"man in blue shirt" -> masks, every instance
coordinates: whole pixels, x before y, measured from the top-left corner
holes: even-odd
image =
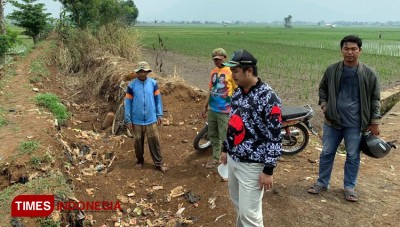
[[[164,173],[169,169],[167,167],[163,166],[160,148],[160,143],[157,125],[161,125],[162,121],[163,113],[162,101],[160,91],[157,83],[154,79],[146,77],[152,70],[147,62],[142,61],[138,63],[136,69],[134,70],[138,77],[132,81],[128,86],[125,98],[125,121],[129,130],[133,131],[134,137],[134,147],[137,160],[136,169],[142,169],[144,162],[144,137],[146,133],[149,146],[151,157],[157,169]]]

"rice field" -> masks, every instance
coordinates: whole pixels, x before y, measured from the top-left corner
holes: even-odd
[[[345,36],[351,34],[357,35],[363,39],[363,51],[360,60],[375,69],[378,73],[382,87],[390,87],[400,82],[400,28],[388,28],[378,27],[374,28],[356,27],[339,27],[335,28],[321,27],[303,27],[288,29],[277,27],[258,26],[254,27],[241,27],[233,25],[227,26],[183,26],[134,26],[141,35],[144,48],[160,48],[160,37],[166,50],[196,57],[202,59],[209,60],[211,50],[218,47],[223,47],[229,54],[238,49],[248,49],[258,60],[259,76],[270,83],[278,93],[291,92],[294,100],[300,100],[316,101],[319,81],[327,66],[342,59],[340,51],[340,40]]]

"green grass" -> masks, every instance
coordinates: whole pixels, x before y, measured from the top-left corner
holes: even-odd
[[[19,42],[17,45],[10,50],[9,51],[10,54],[16,54],[26,56],[32,49],[34,45],[33,43],[33,39],[30,37],[25,35],[21,35],[24,30],[23,28],[8,24],[5,26],[12,31],[15,31],[19,33],[20,34],[17,38]]]
[[[4,110],[1,106],[0,108],[0,127],[4,127],[3,126],[7,125],[8,122],[7,121],[4,116]]]
[[[11,203],[14,197],[21,194],[51,194],[58,195],[64,198],[69,195],[72,195],[73,193],[70,187],[66,182],[65,177],[60,173],[54,173],[44,177],[35,178],[25,184],[14,184],[4,189],[0,192],[0,209],[6,212],[0,212],[0,220],[8,220],[9,216]],[[4,213],[8,212],[8,214]]]
[[[1,113],[0,114],[0,127],[2,127],[6,125],[7,125],[7,121]]]
[[[5,118],[3,118],[5,117],[0,114],[0,127],[2,127],[8,124],[7,123],[7,122]]]
[[[48,164],[52,162],[54,160],[52,156],[48,153],[47,153],[42,157],[32,156],[30,159],[30,163],[34,166],[38,168],[43,164]]]
[[[50,73],[45,65],[45,61],[42,59],[39,59],[32,61],[30,67],[30,73],[34,74],[37,77],[47,77],[51,74]]]
[[[49,93],[44,93],[46,94],[40,94],[36,96],[35,95],[35,100],[37,104],[37,105],[48,108],[54,115],[60,124],[64,124],[67,119],[69,118],[69,114],[66,107],[61,103],[59,98],[57,95]]]
[[[400,30],[395,28],[378,27],[374,28],[358,27],[338,27],[334,29],[325,27],[303,27],[288,29],[277,27],[255,26],[244,27],[232,25],[224,27],[220,26],[206,26],[139,26],[135,27],[141,34],[143,44],[145,48],[160,50],[164,47],[167,51],[171,51],[202,59],[210,60],[211,51],[218,47],[224,47],[230,57],[234,50],[241,49],[248,49],[258,60],[259,76],[270,83],[278,93],[292,91],[295,99],[309,100],[315,104],[317,96],[318,85],[323,73],[327,66],[342,59],[340,52],[340,40],[345,36],[351,34],[359,35],[363,40],[363,53],[359,60],[369,65],[377,71],[381,85],[390,87],[393,80],[399,77],[400,67],[400,48],[399,44]],[[158,34],[162,40],[163,47],[161,49]],[[381,31],[383,39],[378,39]]]
[[[34,76],[29,79],[30,83],[38,83],[43,81],[42,77],[40,76]]]
[[[37,141],[34,140],[30,141],[26,141],[20,142],[18,146],[18,150],[23,154],[31,154],[39,147],[40,143]]]
[[[51,218],[39,218],[38,221],[40,226],[43,227],[57,227],[61,226],[61,223],[60,222],[56,222]]]

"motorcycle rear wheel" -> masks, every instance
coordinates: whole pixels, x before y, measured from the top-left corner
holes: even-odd
[[[120,133],[122,130],[122,129],[126,128],[126,132],[128,136],[132,138],[133,136],[132,132],[125,126],[124,119],[124,104],[121,104],[118,108],[115,115],[112,126],[112,134],[116,135]]]
[[[123,126],[124,122],[124,106],[122,103],[118,108],[115,114],[115,115],[112,126],[112,134],[117,135],[121,130]]]
[[[289,129],[291,133],[290,136],[286,134],[285,128],[282,128],[282,155],[293,155],[297,154],[305,149],[309,142],[309,134],[307,128],[302,124],[300,123],[295,125],[289,126]]]
[[[196,151],[201,152],[206,151],[210,146],[211,148],[211,142],[208,137],[208,126],[206,126],[198,133],[193,142],[193,146]]]

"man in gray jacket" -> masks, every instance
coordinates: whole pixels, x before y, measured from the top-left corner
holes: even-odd
[[[346,150],[346,159],[344,169],[344,192],[346,200],[352,202],[358,201],[358,196],[354,189],[357,179],[360,163],[360,146],[361,136],[363,132],[368,131],[375,135],[379,135],[379,119],[381,118],[380,111],[381,106],[380,101],[380,93],[379,82],[376,74],[373,69],[359,61],[358,58],[362,51],[362,41],[358,36],[350,35],[343,38],[340,43],[343,60],[329,66],[325,72],[319,86],[319,104],[325,116],[325,120],[323,128],[323,149],[320,156],[319,173],[318,181],[307,191],[312,194],[317,194],[328,189],[330,179],[336,151],[340,143],[344,138]]]

